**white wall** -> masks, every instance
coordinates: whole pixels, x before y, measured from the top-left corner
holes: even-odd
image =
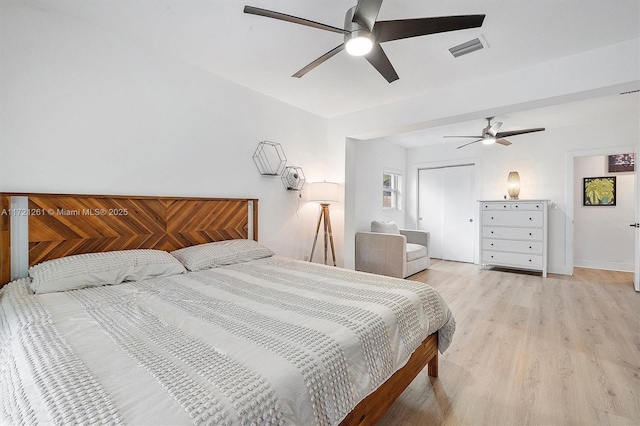
[[[592,268],[627,271],[632,272],[634,267],[634,229],[629,227],[630,223],[635,223],[635,176],[633,172],[621,173],[607,173],[606,156],[575,157],[574,165],[574,265]],[[616,176],[616,206],[583,206],[583,177]]]
[[[317,206],[302,200],[299,210],[297,194],[285,189],[279,178],[260,176],[251,158],[259,141],[269,140],[281,143],[291,165],[303,166],[308,180],[323,180],[326,120],[181,63],[145,50],[102,29],[62,16],[35,9],[6,4],[0,15],[0,55],[2,59],[0,70],[0,191],[156,195],[259,198],[260,240],[279,254],[300,259],[310,251]]]
[[[406,150],[381,139],[368,141],[354,141],[355,149],[353,155],[353,161],[355,173],[354,178],[356,183],[355,198],[355,224],[356,230],[369,230],[371,220],[386,221],[395,221],[401,229],[405,226],[406,174]],[[402,199],[399,210],[382,209],[382,177],[383,171],[392,171],[403,175],[401,191]]]

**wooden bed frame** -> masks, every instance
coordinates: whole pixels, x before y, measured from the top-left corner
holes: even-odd
[[[43,261],[81,253],[144,248],[165,250],[170,251],[192,245],[224,240],[244,238],[258,239],[258,199],[244,198],[153,197],[147,196],[50,194],[36,193],[0,193],[0,287],[11,280],[11,220],[16,217],[27,216],[28,230],[28,265],[32,266]],[[426,338],[412,355],[407,364],[355,407],[353,411],[341,422],[341,426],[354,425],[372,425],[382,416],[423,368],[428,365],[428,375],[438,377],[437,332]],[[27,197],[25,208],[12,209],[12,197]]]
[[[11,280],[11,219],[28,218],[28,267],[43,261],[83,253],[131,249],[158,249],[170,251],[197,244],[233,239],[250,238],[257,241],[258,231],[258,199],[250,199],[97,195],[41,194],[37,193],[0,193],[0,286]],[[12,208],[11,197],[27,197],[29,202],[20,208]]]

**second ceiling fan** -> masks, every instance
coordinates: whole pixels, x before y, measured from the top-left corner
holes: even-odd
[[[292,77],[301,77],[333,56],[345,49],[353,56],[364,56],[367,61],[390,83],[399,78],[394,68],[379,43],[431,34],[478,27],[482,25],[485,15],[466,15],[383,21],[376,21],[383,0],[358,0],[357,5],[347,11],[345,16],[344,29],[277,12],[245,5],[244,12],[338,33],[343,35],[343,43],[318,58],[295,73]]]
[[[507,137],[534,132],[544,131],[546,128],[534,128],[499,132],[503,122],[496,122],[492,125],[491,122],[495,117],[486,117],[488,124],[482,131],[482,135],[466,136],[443,136],[446,138],[475,138],[476,140],[457,147],[457,149],[479,142],[482,142],[487,145],[495,143],[507,146],[512,144],[507,140],[503,138]]]

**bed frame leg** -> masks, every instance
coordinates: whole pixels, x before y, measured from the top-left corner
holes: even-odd
[[[429,376],[434,377],[438,377],[438,355],[437,350],[434,356],[433,356],[431,360],[429,360],[427,368],[428,374]]]

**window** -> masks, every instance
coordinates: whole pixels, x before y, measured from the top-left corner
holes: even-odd
[[[391,172],[383,172],[383,209],[401,210],[401,191],[400,191],[402,180],[402,175]]]

